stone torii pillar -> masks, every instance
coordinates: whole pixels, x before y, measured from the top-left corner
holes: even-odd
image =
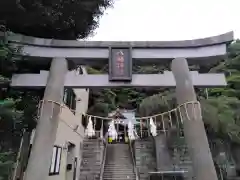
[[[57,104],[46,101],[42,105],[42,110],[40,114],[40,118],[38,120],[35,135],[27,169],[25,175],[25,180],[47,180],[49,173],[53,148],[55,142],[58,125],[60,109],[61,107]],[[49,100],[57,102],[62,102],[64,86],[65,76],[68,70],[68,64],[66,58],[53,58],[46,86],[43,100]]]
[[[218,179],[210,150],[206,133],[201,115],[200,109],[193,104],[187,104],[187,110],[189,117],[189,121],[186,117],[183,117],[183,123],[184,133],[185,137],[193,164],[193,172],[195,180],[216,180]],[[177,58],[172,61],[172,71],[174,75],[176,83],[176,96],[178,105],[184,104],[184,103],[197,100],[196,95],[190,75],[188,64],[185,58]],[[184,115],[186,115],[186,111],[182,107],[180,111]],[[192,109],[195,108],[195,111]]]

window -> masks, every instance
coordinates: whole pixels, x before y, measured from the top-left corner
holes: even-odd
[[[62,148],[57,146],[54,146],[53,149],[53,151],[51,163],[49,175],[58,175],[60,171],[60,167],[61,155]]]
[[[66,105],[67,106],[72,110],[74,110],[73,112],[75,115],[76,105],[76,96],[73,90],[74,89],[66,89],[64,90],[63,101]]]

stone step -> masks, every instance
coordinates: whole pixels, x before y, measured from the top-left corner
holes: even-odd
[[[93,156],[83,155],[82,157],[84,162],[86,160],[92,161],[90,160],[94,160],[94,162],[96,162],[101,161],[102,157],[101,158],[100,154],[99,152],[98,156]]]
[[[83,158],[87,157],[85,158],[92,158],[90,159],[98,158],[102,158],[100,156],[102,152],[96,152],[96,154],[83,153],[82,156]]]
[[[104,147],[98,144],[84,144],[83,147],[83,149],[88,148],[102,148]]]
[[[85,143],[87,144],[83,144],[83,148],[89,148],[87,147],[96,148],[103,148],[104,146],[100,144],[96,143]]]
[[[108,178],[114,178],[112,179],[119,178],[119,179],[122,178],[129,179],[133,179],[137,176],[133,175],[128,175],[130,174],[122,175],[113,175],[109,174],[111,175],[105,175],[104,174],[103,179]]]
[[[117,152],[116,154],[108,151],[107,153],[109,153],[106,158],[107,160],[110,159],[129,159],[129,155],[122,155],[118,156]]]
[[[101,162],[101,159],[98,157],[93,158],[89,158],[85,156],[85,158],[84,156],[82,162],[93,162],[93,163],[97,162]]]
[[[133,166],[131,165],[126,165],[122,164],[124,165],[109,166],[106,166],[106,164],[104,168],[107,169],[133,169]]]
[[[131,164],[132,164],[132,163],[131,159],[120,160],[116,159],[112,159],[110,160],[105,162],[105,164],[113,165],[118,163]]]
[[[149,152],[145,151],[143,151],[135,153],[135,156],[143,157],[141,156],[148,157],[152,157],[156,154],[152,152],[154,151],[147,151]],[[150,155],[152,156],[149,156]]]
[[[91,171],[91,175],[98,176],[99,176],[99,172],[97,172]],[[82,175],[87,176],[85,175],[89,175],[89,172],[81,172],[80,177]]]
[[[130,163],[122,162],[118,162],[116,161],[112,164],[107,164],[109,163],[105,164],[105,167],[124,167],[122,166],[128,167],[132,167],[133,165],[129,162]]]
[[[120,158],[114,157],[112,158],[108,158],[106,161],[106,163],[110,163],[111,165],[111,162],[117,162],[115,161],[120,162],[131,162],[131,161],[130,157],[126,158]]]
[[[83,147],[98,147],[96,146],[100,147],[103,147],[104,145],[100,143],[96,142],[83,142]]]
[[[83,141],[83,144],[88,145],[96,145],[103,146],[105,145],[101,142],[95,141]]]
[[[103,178],[103,180],[136,180],[136,178],[119,178],[109,177],[111,178],[106,177],[108,178]]]
[[[149,149],[151,148],[144,148],[144,147],[141,149],[135,149],[136,154],[137,153],[146,152],[153,152],[155,150],[153,148]]]
[[[118,172],[122,173],[120,172],[127,173],[133,173],[134,170],[132,168],[130,169],[122,169],[120,170],[116,168],[117,169],[104,169],[104,172],[110,172],[111,173]]]
[[[85,167],[89,166],[89,165],[93,167],[97,167],[101,165],[101,163],[85,162],[83,162],[82,161],[81,166],[87,166]]]
[[[87,149],[85,150],[90,149],[102,149],[104,148],[97,145],[92,146],[88,145],[85,145],[85,147],[84,145],[82,149],[84,150]]]
[[[86,175],[84,175],[80,176],[79,180],[96,180],[100,179],[100,175],[90,174]]]
[[[98,156],[99,155],[97,154],[102,152],[102,150],[92,150],[91,149],[87,150],[81,151],[86,155]]]
[[[94,152],[98,152],[103,150],[104,149],[94,148],[85,148],[81,151],[83,152],[90,153],[94,154]]]
[[[151,151],[155,149],[153,147],[149,148],[151,147],[136,147],[135,149],[137,152],[142,151]]]
[[[108,163],[104,165],[107,167],[107,166],[110,167],[124,167],[122,166],[128,167],[132,167],[132,165],[129,161],[129,163],[123,162],[118,162],[116,161],[111,164]]]
[[[118,175],[114,174],[106,174],[108,175],[103,175],[104,180],[106,178],[124,178],[128,179],[129,178],[134,179],[136,176],[132,174],[124,174],[126,175],[122,174]]]
[[[131,162],[125,162],[127,161],[123,162],[120,162],[123,164],[119,164],[119,161],[113,161],[111,162],[105,163],[105,166],[112,167],[110,166],[115,167],[122,167],[123,165],[126,166],[130,167],[131,166],[132,167],[133,166]]]
[[[106,158],[107,159],[113,159],[111,158],[118,159],[129,159],[129,154],[127,155],[121,155],[117,156],[119,155],[117,154],[111,153],[113,154],[109,154]]]
[[[124,168],[126,167],[118,168],[106,168],[105,166],[104,171],[117,171],[121,172],[125,171],[130,172],[134,172],[134,168],[132,167],[128,167]]]
[[[103,145],[103,142],[99,141],[83,141],[84,144],[90,144],[97,145],[95,144]]]
[[[126,179],[124,180],[131,179],[136,179],[136,176],[130,175],[121,175],[117,176],[113,175],[109,175],[107,176],[103,176],[103,179],[111,179],[109,178],[114,179]]]
[[[127,174],[134,175],[136,174],[132,171],[134,170],[129,171],[127,170],[123,170],[119,171],[117,170],[115,171],[104,171],[104,174],[111,174],[116,175],[114,174],[119,175],[124,175]]]
[[[119,159],[125,159],[129,158],[129,153],[127,154],[121,154],[117,153],[110,152],[108,152],[112,154],[108,154],[107,159],[114,157],[118,158]]]
[[[89,148],[94,149],[103,149],[103,145],[102,147],[99,145],[84,145],[82,149],[91,149]]]
[[[84,171],[90,171],[97,172],[101,170],[101,168],[99,167],[93,167],[91,166],[85,167],[86,166],[82,167],[81,168],[82,173]]]
[[[122,166],[128,167],[132,167],[133,166],[131,162],[122,162],[114,161],[111,163],[105,163],[105,166],[108,167],[124,167]]]
[[[134,171],[134,169],[130,168],[126,169],[116,169],[114,172],[116,171],[117,172],[129,172],[133,173]],[[111,172],[109,171],[113,172],[113,170],[114,169],[108,169],[104,168],[104,173],[107,172]]]
[[[95,158],[90,158],[92,159],[88,158],[85,157],[82,161],[82,163],[91,163],[96,164],[97,163],[101,163],[101,160],[97,158],[93,159]]]
[[[77,180],[100,180],[100,177],[81,177]]]
[[[85,158],[84,156],[82,162],[89,162],[96,163],[94,162],[98,163],[101,162],[101,158],[98,157],[94,158],[89,158],[85,156]]]
[[[125,153],[112,151],[107,150],[107,153],[112,153],[108,155],[110,156],[107,157],[117,157],[122,158],[120,157],[125,158],[129,157],[129,152]]]
[[[130,157],[126,158],[123,158],[119,157],[121,158],[115,157],[108,157],[107,159],[106,157],[106,162],[111,161],[119,161],[117,160],[122,161],[129,161],[130,163]]]
[[[90,168],[94,169],[99,168],[99,170],[101,165],[98,164],[96,165],[92,163],[87,163],[89,164],[81,164],[81,168]]]

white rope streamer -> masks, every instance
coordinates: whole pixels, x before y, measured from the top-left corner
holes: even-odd
[[[118,136],[118,134],[115,128],[115,125],[113,120],[112,120],[109,125],[108,132],[109,137],[113,138],[112,139],[112,140],[116,140]]]
[[[150,118],[150,131],[153,137],[154,135],[154,137],[157,136],[157,130],[156,126],[153,121],[153,118]]]
[[[88,122],[87,129],[86,127],[85,134],[87,137],[91,137],[95,136],[95,131],[93,127],[93,123],[91,117],[89,117]]]
[[[150,118],[150,127],[155,127],[151,125],[153,121],[153,125],[154,124],[153,119],[155,120],[155,125],[157,130],[166,133],[166,131],[173,126],[174,122],[178,127],[187,120],[197,120],[197,117],[201,117],[201,108],[200,102],[196,101],[190,101],[178,106],[178,107],[169,111],[158,114],[156,114],[152,116],[140,117],[134,119],[140,121],[140,137],[142,137],[142,125],[143,123],[147,123],[147,125]],[[115,140],[117,137],[117,132],[115,128],[114,122],[112,122],[112,118],[106,117],[96,116],[83,113],[79,113],[75,111],[77,110],[73,110],[69,109],[76,114],[83,115],[87,117],[90,117],[95,119],[98,118],[104,120],[111,120],[110,126],[109,127],[112,134],[112,136]],[[54,108],[54,104],[60,106],[60,114],[64,108],[70,109],[64,104],[49,100],[41,100],[39,104],[38,115],[38,117],[42,116],[43,110],[43,106],[48,103],[51,103],[52,109]],[[89,128],[90,126],[91,125],[93,130],[91,134],[89,131],[89,135],[94,134],[94,130],[92,120],[91,121],[92,125],[88,124]],[[161,127],[157,126],[156,125],[159,124],[157,121],[160,121]],[[153,135],[155,130],[151,130],[151,134]],[[191,113],[191,116],[189,116],[189,113]],[[174,113],[174,119],[172,116]],[[165,126],[169,124],[169,127]],[[161,129],[157,129],[158,127]]]
[[[130,120],[128,123],[128,136],[130,140],[135,140],[136,138],[134,134],[134,126]]]

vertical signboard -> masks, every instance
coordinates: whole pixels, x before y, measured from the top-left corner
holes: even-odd
[[[132,61],[131,48],[109,48],[109,80],[112,81],[131,81],[132,79]]]

